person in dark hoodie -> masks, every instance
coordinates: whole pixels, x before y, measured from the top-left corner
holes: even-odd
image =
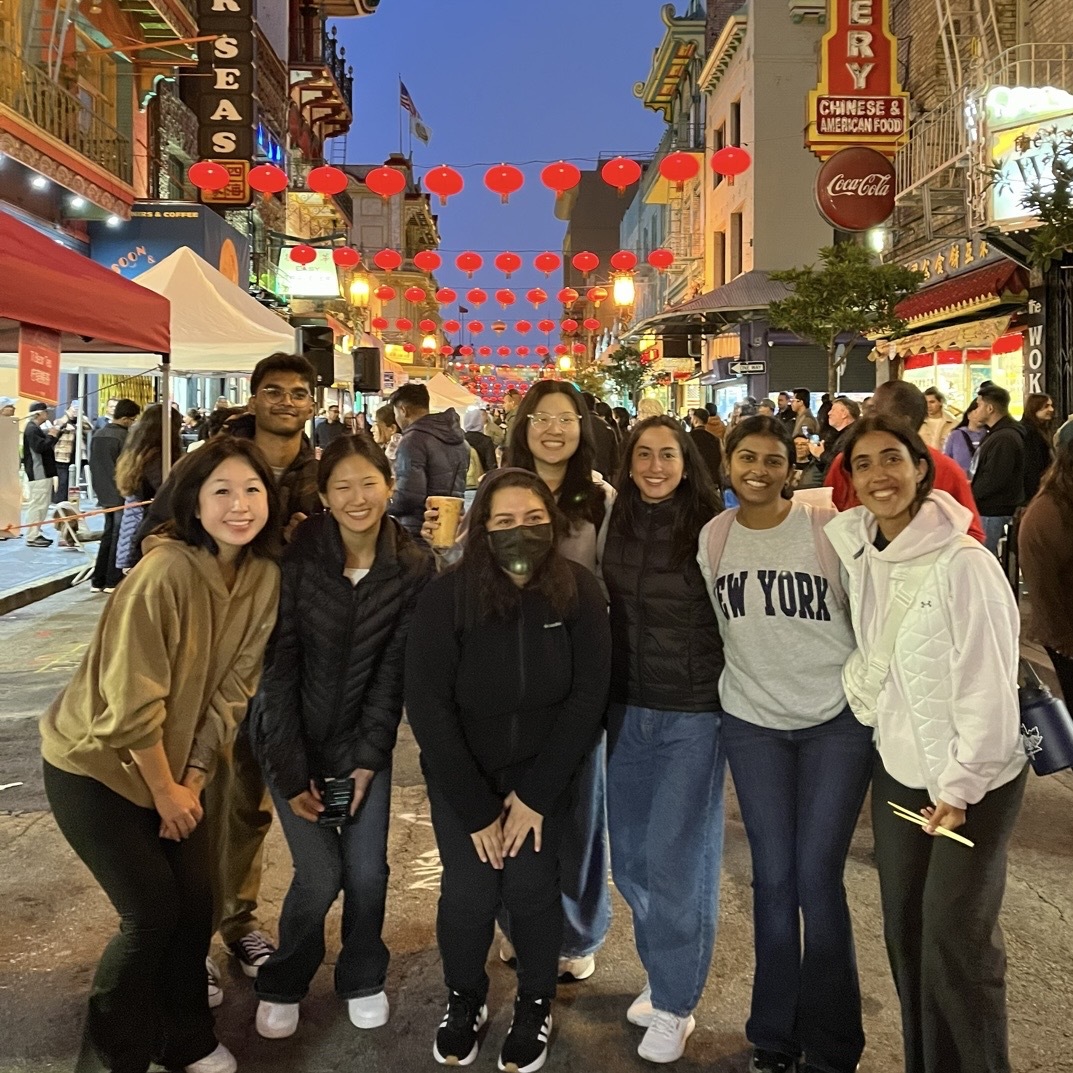
[[[590,415],[590,427],[594,442],[594,463],[596,469],[604,479],[610,482],[614,479],[618,468],[619,443],[616,435],[607,423],[597,415],[595,396],[589,392],[582,392],[581,394]]]
[[[123,505],[123,497],[118,490],[115,479],[117,463],[129,430],[141,411],[139,404],[129,399],[110,400],[111,417],[107,424],[94,432],[91,438],[89,452],[89,466],[99,508],[115,508]],[[121,513],[113,511],[104,515],[104,526],[91,581],[91,592],[111,592],[123,577],[114,561]]]
[[[977,392],[978,412],[988,432],[974,456],[971,467],[972,493],[979,511],[985,535],[985,546],[994,553],[1013,515],[1025,502],[1026,430],[1009,415],[1010,394],[1000,386],[987,381]]]
[[[419,746],[442,868],[437,933],[449,993],[447,1011],[435,1038],[434,1056],[441,1064],[468,1065],[476,1058],[489,981],[485,964],[500,903],[509,912],[518,966],[518,989],[512,1024],[499,1058],[499,1069],[535,1070],[543,1066],[551,1030],[563,921],[560,881],[560,844],[571,813],[571,787],[598,734],[605,707],[610,673],[610,632],[603,595],[594,576],[555,550],[567,524],[546,485],[533,472],[501,468],[481,482],[471,511],[460,563],[428,584],[417,606],[408,639],[404,695],[409,720]]]
[[[320,494],[328,512],[303,522],[285,552],[279,619],[269,646],[253,737],[294,863],[294,875],[279,920],[279,949],[258,969],[256,1031],[265,1038],[287,1038],[298,1028],[299,1005],[325,955],[325,917],[339,894],[344,894],[342,948],[334,966],[336,992],[347,1001],[350,1020],[358,1028],[371,1029],[386,1024],[390,1009],[384,986],[390,954],[381,936],[388,884],[387,844],[393,750],[402,709],[403,661],[410,619],[418,596],[434,571],[431,557],[385,512],[394,486],[389,461],[368,435],[338,437],[324,452],[317,469]],[[346,819],[338,826],[320,825],[324,779],[349,780],[350,799]]]
[[[401,436],[395,459],[396,486],[387,511],[412,535],[420,541],[427,496],[464,497],[469,460],[469,452],[457,413],[452,409],[431,415],[429,391],[423,383],[407,383],[395,391],[389,401],[394,409]]]

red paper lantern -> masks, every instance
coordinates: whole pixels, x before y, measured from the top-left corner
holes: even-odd
[[[606,288],[601,286],[596,286],[588,289],[586,293],[587,300],[598,308],[600,304],[608,298],[608,292]]]
[[[486,292],[479,288],[473,288],[467,292],[466,298],[468,302],[476,308],[478,308],[483,304],[488,301],[488,296]]]
[[[515,352],[518,356],[523,357],[528,356],[530,352],[529,347],[522,345],[517,347]]]
[[[401,266],[403,259],[401,255],[398,251],[391,249],[383,249],[374,254],[373,261],[375,265],[385,271],[392,271],[396,270]]]
[[[561,160],[545,167],[541,173],[541,180],[544,185],[555,192],[557,200],[567,191],[577,186],[581,178],[581,171],[574,165]]]
[[[571,263],[576,270],[587,276],[597,268],[600,262],[598,256],[589,251],[581,251],[573,256]]]
[[[416,350],[415,344],[411,342],[407,342],[403,344],[402,348],[405,352],[410,353],[414,353]]]
[[[459,348],[459,354],[463,356],[469,357],[474,354],[474,348],[468,345],[464,345]]]
[[[610,257],[610,266],[617,271],[624,272],[631,272],[636,266],[638,262],[637,256],[631,251],[623,250],[619,250]]]
[[[583,355],[587,353],[587,346],[583,343],[574,343],[572,349],[574,354]]]
[[[402,192],[406,185],[406,176],[399,170],[385,166],[380,166],[370,171],[365,179],[366,186],[372,191],[385,199]]]
[[[404,293],[404,297],[408,302],[416,304],[422,302],[426,299],[426,293],[424,289],[416,286],[410,286]]]
[[[419,329],[426,334],[430,334],[436,331],[437,327],[436,322],[430,319],[426,318],[420,321],[418,325]]]
[[[442,165],[427,172],[424,179],[424,185],[431,193],[439,197],[441,205],[446,205],[448,198],[461,192],[464,186],[464,180],[460,173],[448,166]]]
[[[457,293],[452,289],[444,287],[436,291],[434,296],[437,303],[441,305],[449,305],[454,303],[457,299]]]
[[[557,254],[553,253],[548,250],[537,255],[534,259],[534,265],[537,270],[548,276],[553,272],[558,270],[561,265],[561,257]]]
[[[413,328],[413,322],[407,318],[400,318],[395,320],[395,326],[398,331],[405,332],[411,331]]]
[[[555,330],[555,322],[549,319],[545,319],[538,322],[537,327],[539,331],[546,334]]]
[[[360,254],[352,248],[344,246],[334,249],[332,255],[335,265],[341,268],[348,269],[356,267],[360,262],[361,258]]]
[[[500,346],[497,350],[497,354],[502,357],[508,357],[511,353],[511,348],[507,346]]]
[[[530,370],[538,371],[541,367],[539,363],[534,363],[529,366]]]
[[[554,351],[556,355],[561,356],[568,354],[569,350],[568,346],[564,344],[559,344],[555,346]]]
[[[251,169],[247,177],[247,184],[254,190],[265,195],[279,193],[286,189],[288,184],[287,173],[277,166],[270,164],[261,164]]]
[[[454,349],[451,345],[445,344],[440,347],[440,353],[444,356],[448,356],[453,355]]]
[[[503,272],[508,280],[514,271],[516,271],[522,266],[522,258],[513,252],[504,252],[497,255],[494,262],[496,268]]]
[[[470,251],[465,251],[457,256],[455,263],[457,268],[471,278],[473,274],[483,266],[483,258],[477,253]]]
[[[733,185],[734,177],[746,171],[750,167],[752,159],[747,150],[737,146],[726,146],[713,154],[711,161],[711,167],[716,173],[728,176],[728,184]]]
[[[482,357],[488,357],[492,355],[493,351],[490,346],[481,346],[478,350],[479,355]]]
[[[414,265],[420,270],[428,273],[434,272],[440,268],[442,264],[442,257],[437,253],[431,250],[419,251],[414,255],[413,260]]]
[[[393,287],[386,285],[381,285],[373,292],[375,297],[382,302],[391,302],[396,296],[396,292]]]
[[[513,291],[509,289],[498,289],[495,294],[496,301],[505,309],[514,303],[516,299]]]
[[[540,288],[532,288],[526,293],[526,298],[535,308],[539,308],[540,305],[547,301],[548,297],[547,292]]]
[[[662,273],[668,269],[674,262],[675,258],[671,250],[664,248],[657,248],[649,253],[647,257],[648,263]]]
[[[229,172],[221,165],[211,161],[198,161],[191,165],[188,171],[188,177],[191,183],[200,190],[209,191],[218,191],[227,186],[230,181]]]
[[[678,151],[669,154],[660,161],[659,168],[661,175],[669,181],[674,183],[677,190],[681,190],[684,183],[696,177],[701,167],[696,156],[685,152]]]
[[[307,176],[307,185],[310,190],[325,196],[330,196],[340,193],[346,189],[348,184],[348,177],[342,170],[329,165],[325,165],[312,169]]]
[[[549,348],[545,345],[539,345],[535,347],[534,351],[537,355],[544,356],[548,356],[550,352],[549,353]]]
[[[472,320],[469,324],[469,329],[472,334],[480,334],[485,330],[485,326],[483,322],[479,320]]]
[[[383,317],[378,316],[371,319],[371,325],[374,330],[381,331],[386,330],[389,325],[389,321]]]
[[[461,323],[457,320],[452,319],[444,321],[442,327],[445,332],[455,334],[461,330]]]
[[[489,169],[484,178],[485,185],[493,192],[501,196],[502,203],[508,203],[510,194],[517,192],[524,185],[524,176],[519,169],[511,165],[502,164]]]
[[[558,293],[557,298],[559,302],[566,306],[571,305],[578,301],[580,294],[575,288],[568,287],[561,289]]]
[[[583,322],[583,327],[590,332],[599,330],[601,326],[600,321],[595,318],[586,318]]]
[[[291,248],[289,256],[291,260],[300,265],[306,265],[311,263],[317,258],[317,252],[315,248],[306,244],[300,244]]]
[[[579,326],[577,321],[571,318],[566,318],[561,323],[561,327],[563,331],[569,334],[572,334],[577,331]]]
[[[605,163],[601,171],[601,176],[606,183],[615,188],[620,196],[624,193],[625,189],[640,179],[642,172],[640,165],[635,160],[619,156]]]
[[[521,334],[527,334],[532,328],[532,324],[525,320],[518,320],[515,325],[515,330]]]

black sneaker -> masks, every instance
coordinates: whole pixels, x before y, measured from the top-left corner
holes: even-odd
[[[542,1067],[547,1057],[549,1039],[552,1027],[551,1000],[518,994],[515,1003],[513,1020],[498,1061],[498,1069],[507,1073],[533,1073]]]
[[[488,1018],[487,1005],[470,999],[453,989],[449,994],[447,1010],[437,1032],[433,1053],[436,1060],[439,1064],[464,1066],[472,1063],[477,1056],[479,1048],[478,1032]]]
[[[276,947],[269,937],[259,930],[254,930],[237,940],[227,944],[228,949],[239,963],[244,974],[249,977],[256,977],[260,966],[276,951]]]
[[[794,1073],[796,1066],[796,1057],[777,1052],[756,1049],[753,1053],[749,1067],[749,1073]]]
[[[54,541],[41,535],[31,540],[26,540],[27,547],[42,548],[50,547]]]

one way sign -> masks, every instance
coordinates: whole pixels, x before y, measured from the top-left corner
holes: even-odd
[[[731,362],[728,367],[730,373],[736,375],[758,375],[766,373],[766,361],[753,361],[751,362],[741,361]]]

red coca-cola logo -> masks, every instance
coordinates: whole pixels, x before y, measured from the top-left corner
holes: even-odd
[[[892,162],[872,148],[857,146],[838,151],[824,163],[817,176],[815,193],[818,210],[825,220],[837,229],[852,232],[864,231],[881,224],[889,218],[894,209],[896,178]]]

